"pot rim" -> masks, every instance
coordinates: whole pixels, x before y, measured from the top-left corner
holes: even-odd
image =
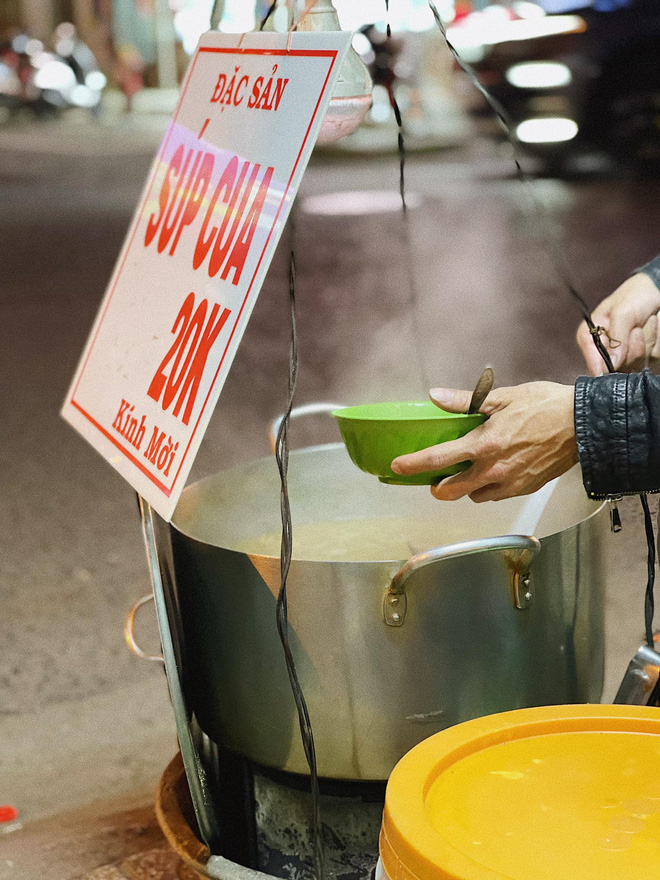
[[[264,560],[267,564],[280,561],[280,554],[252,553],[205,540],[194,534],[190,528],[186,528],[177,522],[177,512],[181,503],[181,498],[169,525],[180,534],[191,540],[231,553],[257,560]],[[297,565],[329,565],[347,567],[352,566],[401,565],[414,556],[371,560],[337,560],[297,558],[294,552],[291,562]],[[182,499],[189,490],[209,485],[223,475],[238,474],[241,470],[263,466],[275,462],[274,456],[263,456],[203,477],[185,487],[182,494]],[[572,524],[544,535],[538,539],[542,544],[549,539],[586,523],[601,514],[609,502],[605,498],[585,517]],[[290,458],[300,458],[312,454],[345,450],[345,446],[342,441],[298,448],[290,452]],[[475,540],[484,542],[497,537],[512,537],[518,533],[503,531]],[[465,541],[437,545],[424,551],[428,552],[442,548],[448,548],[465,543]],[[341,521],[356,522],[375,518],[365,516],[341,519]],[[293,524],[294,532],[296,524],[295,518]],[[320,519],[312,522],[321,523]],[[407,517],[397,517],[403,519]]]

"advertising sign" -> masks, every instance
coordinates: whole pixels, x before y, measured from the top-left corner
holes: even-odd
[[[176,111],[152,168],[105,297],[62,410],[63,415],[164,518],[171,517],[256,300],[313,147],[350,39],[350,33],[260,34],[232,35],[209,32],[203,36],[190,65]]]

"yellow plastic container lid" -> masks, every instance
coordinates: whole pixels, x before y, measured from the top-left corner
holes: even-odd
[[[639,880],[656,875],[660,865],[660,709],[636,706],[579,705],[525,709],[477,719],[449,728],[414,747],[396,766],[388,783],[380,842],[381,862],[389,880]]]

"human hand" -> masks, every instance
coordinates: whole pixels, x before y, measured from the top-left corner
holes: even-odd
[[[622,372],[638,371],[648,364],[660,364],[660,329],[658,318],[660,307],[660,291],[646,273],[638,273],[629,278],[597,306],[592,315],[595,326],[608,331],[600,336],[611,357],[615,370]],[[578,344],[585,358],[589,372],[593,375],[603,375],[608,369],[596,348],[587,324],[583,322],[578,329],[576,336]]]
[[[513,387],[496,389],[489,394],[479,411],[490,417],[484,423],[461,438],[396,458],[391,466],[395,474],[408,475],[441,469],[466,460],[473,462],[466,471],[444,479],[430,489],[438,500],[455,500],[467,495],[475,502],[495,500],[532,493],[549,481],[567,471],[578,459],[573,417],[574,387],[547,382],[534,382]],[[467,412],[472,392],[447,389],[434,389],[429,393],[433,402],[446,411],[460,413]]]

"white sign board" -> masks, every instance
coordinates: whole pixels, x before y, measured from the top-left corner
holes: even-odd
[[[171,517],[256,300],[313,147],[351,36],[347,33],[265,34],[229,35],[209,32],[203,36],[190,65],[176,111],[155,161],[105,297],[62,410],[63,415],[164,518]]]

